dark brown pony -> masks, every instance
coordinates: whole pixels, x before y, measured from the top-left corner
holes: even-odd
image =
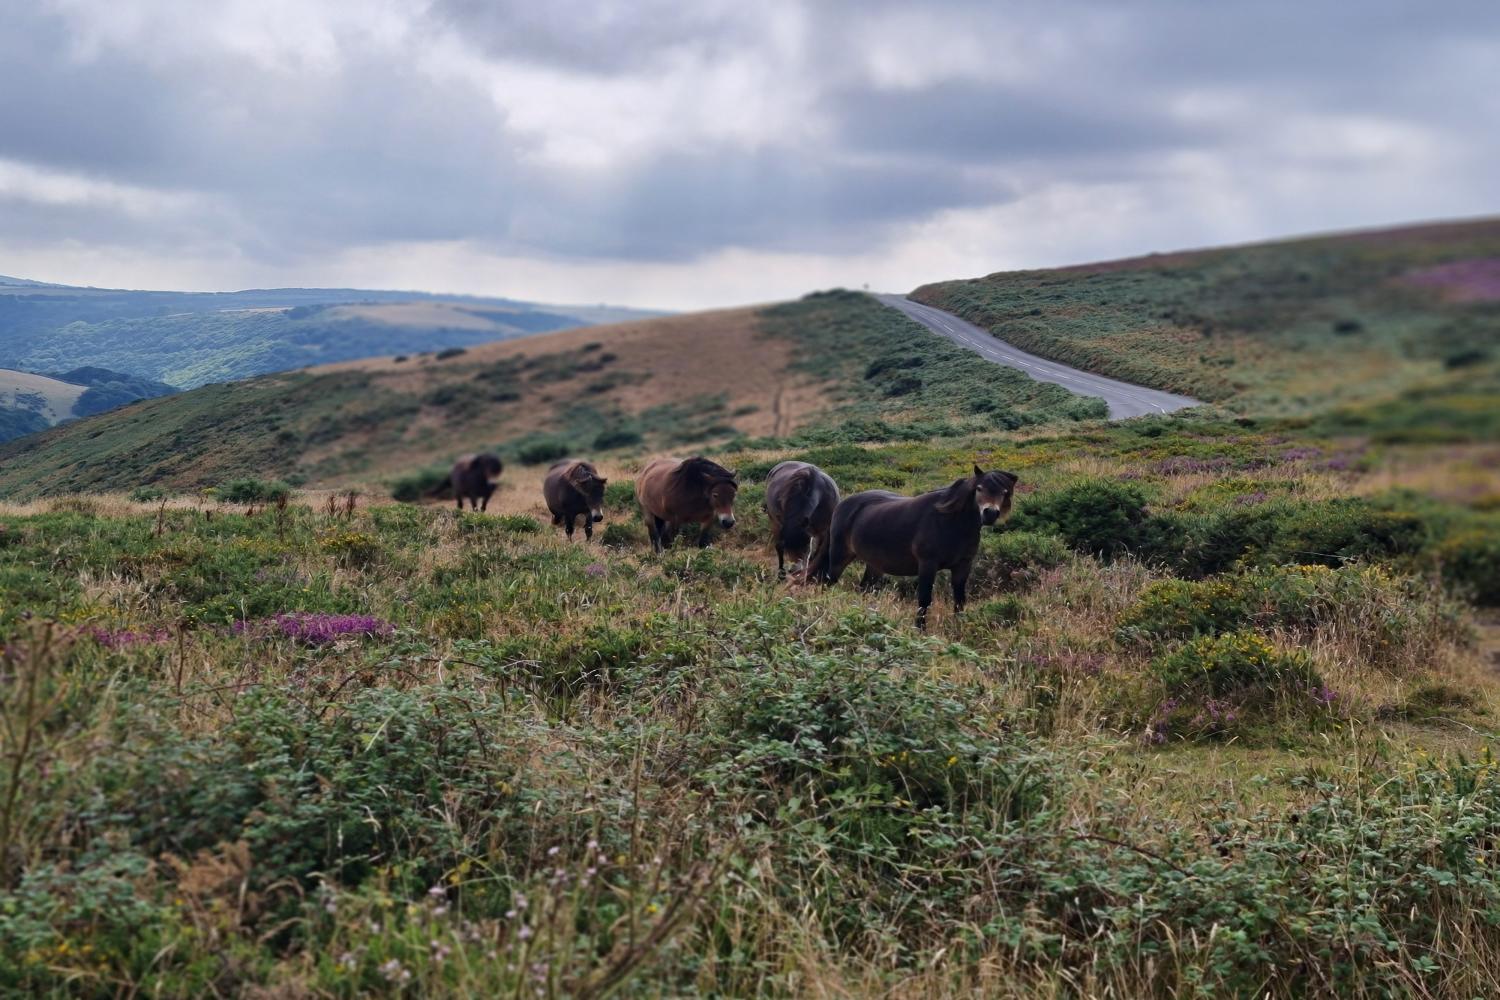
[[[586,540],[592,539],[594,523],[603,521],[603,501],[606,479],[600,476],[593,464],[579,459],[564,459],[551,466],[544,480],[543,493],[547,506],[553,516],[553,524],[564,526],[567,538],[572,539],[577,518],[581,516]]]
[[[994,524],[1008,513],[1017,477],[1004,471],[983,472],[976,464],[973,476],[957,480],[948,487],[910,498],[884,491],[867,491],[845,498],[835,511],[825,550],[814,559],[823,580],[835,583],[849,563],[858,558],[866,565],[862,586],[873,586],[884,574],[918,577],[917,627],[924,630],[936,575],[945,569],[950,571],[956,612],[962,612],[966,601],[965,588],[979,544],[981,526]]]
[[[457,509],[462,510],[466,498],[470,503],[471,509],[486,510],[488,502],[498,485],[503,466],[500,458],[492,453],[483,453],[475,455],[464,455],[454,463],[450,473],[450,482]]]
[[[700,456],[684,460],[657,458],[648,463],[636,477],[635,490],[654,549],[659,552],[670,546],[681,526],[686,523],[700,523],[699,547],[709,544],[714,522],[726,530],[734,526],[733,504],[737,493],[736,473]]]
[[[814,536],[820,539],[826,536],[839,498],[839,491],[832,478],[814,465],[798,461],[784,461],[772,468],[767,478],[765,508],[769,517],[778,560],[778,578],[786,578],[785,557],[790,554],[795,566],[808,558]]]

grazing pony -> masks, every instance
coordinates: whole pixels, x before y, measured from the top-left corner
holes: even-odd
[[[816,466],[798,461],[784,461],[772,468],[766,482],[765,508],[769,517],[778,560],[778,579],[786,578],[785,557],[790,554],[795,567],[808,559],[813,537],[823,540],[827,533],[840,497],[837,485],[828,475]]]
[[[550,467],[543,484],[543,495],[555,525],[564,525],[567,538],[573,538],[576,518],[582,516],[585,539],[591,541],[594,523],[603,521],[604,517],[602,508],[606,479],[600,476],[592,463],[579,459],[563,459]]]
[[[979,544],[981,525],[992,525],[1008,514],[1017,477],[1002,471],[985,472],[976,465],[973,476],[959,479],[947,487],[910,498],[881,490],[857,493],[842,501],[835,511],[823,560],[817,567],[823,581],[835,584],[848,564],[857,558],[866,564],[862,586],[873,586],[885,574],[918,577],[918,629],[925,629],[936,574],[945,569],[950,571],[956,612],[962,612],[966,601],[965,588]]]
[[[475,455],[464,455],[454,463],[450,473],[450,482],[457,509],[462,510],[465,499],[469,500],[471,509],[486,510],[488,502],[498,485],[503,466],[500,458],[492,453],[483,453]]]
[[[692,457],[685,460],[658,458],[648,462],[635,479],[635,490],[655,552],[660,552],[671,545],[680,527],[686,523],[699,523],[702,527],[699,538],[699,547],[708,545],[714,522],[727,531],[735,522],[733,507],[738,487],[735,473],[710,460],[700,457]]]

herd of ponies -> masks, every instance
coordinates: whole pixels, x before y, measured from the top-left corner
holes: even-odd
[[[808,582],[836,583],[850,563],[858,559],[866,568],[860,585],[870,587],[887,575],[918,578],[917,628],[925,628],[936,575],[949,570],[956,613],[965,608],[967,581],[979,547],[981,527],[995,524],[1008,514],[1018,477],[1008,472],[980,469],[941,488],[912,497],[874,489],[842,497],[834,479],[813,464],[785,460],[770,470],[766,482],[765,508],[771,523],[780,579],[786,578],[789,559],[795,573]],[[716,530],[732,529],[738,485],[736,473],[707,458],[696,456],[685,459],[655,458],[636,475],[634,491],[655,552],[669,548],[684,524],[700,524],[698,546],[708,546]],[[594,524],[603,521],[606,478],[587,460],[568,458],[551,465],[543,481],[542,494],[553,520],[571,539],[581,518],[585,539],[592,539]],[[465,455],[454,464],[448,482],[457,506],[483,511],[498,486],[503,466],[497,454]]]

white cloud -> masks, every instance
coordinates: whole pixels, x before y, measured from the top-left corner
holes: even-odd
[[[379,285],[676,307],[765,300],[835,283],[899,289],[938,278],[1355,225],[1496,211],[1500,131],[1500,7],[1465,2],[1413,13],[1396,1],[1371,0],[1356,22],[1340,10],[1277,2],[1203,5],[1167,0],[1135,5],[799,0],[681,5],[661,0],[540,5],[521,0],[231,0],[206,6],[173,0],[52,0],[14,12],[0,38],[0,91],[21,96],[0,104],[0,271],[52,280],[193,288],[281,284]]]

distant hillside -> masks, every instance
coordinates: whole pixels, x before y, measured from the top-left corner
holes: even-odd
[[[861,293],[834,292],[770,308],[718,311],[588,328],[418,357],[370,359],[198,389],[69,425],[0,448],[0,496],[130,488],[147,482],[182,488],[216,484],[240,475],[275,476],[318,485],[361,484],[378,488],[414,474],[431,479],[459,452],[498,447],[512,465],[540,464],[569,453],[630,455],[650,450],[690,451],[748,437],[771,436],[826,443],[925,438],[1103,416],[1103,405],[1033,381],[1020,372],[977,365],[971,355]]]
[[[85,366],[65,372],[48,374],[63,383],[87,387],[73,405],[72,415],[76,417],[89,416],[105,412],[138,400],[174,394],[179,390],[169,384],[114,371],[96,366]]]
[[[62,373],[34,373],[0,369],[0,442],[31,434],[66,420],[101,413],[140,399],[172,394],[178,391],[172,386],[93,366]]]
[[[1054,270],[1010,272],[927,285],[912,292],[912,298],[956,313],[1024,349],[1089,370],[1223,404],[1239,412],[1301,412],[1444,392],[1491,398],[1500,382],[1500,219],[1327,236],[1239,247],[1166,254]]]
[[[515,300],[351,289],[276,289],[218,293],[189,293],[76,288],[0,276],[0,366],[31,370],[64,370],[94,364],[183,388],[346,359],[465,346],[547,331],[647,316],[655,313],[604,306],[541,306]]]

